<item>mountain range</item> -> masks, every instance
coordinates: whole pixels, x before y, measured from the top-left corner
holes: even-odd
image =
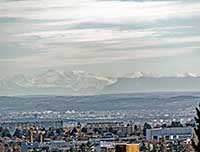
[[[140,72],[136,72],[127,74],[121,77],[111,77],[101,76],[94,74],[88,73],[84,71],[78,71],[62,72],[54,70],[49,70],[42,73],[33,75],[26,75],[24,74],[3,78],[0,81],[0,95],[62,95],[84,95],[107,94],[125,93],[144,92],[170,92],[196,91],[200,91],[200,76],[190,73],[184,74],[180,74],[176,76],[161,76],[152,74],[148,74]]]

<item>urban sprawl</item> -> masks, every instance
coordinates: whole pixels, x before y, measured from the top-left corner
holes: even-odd
[[[92,112],[79,113],[75,111],[69,111],[61,113],[59,112],[45,111],[43,112],[20,112],[1,115],[0,130],[0,152],[190,152],[194,151],[192,147],[191,141],[195,138],[194,129],[196,127],[194,119],[186,117],[183,119],[171,119],[166,115],[166,119],[156,119],[144,122],[133,120],[126,120],[122,121],[123,115],[119,112],[114,115],[112,112],[106,112],[99,114]],[[74,116],[72,117],[65,117],[67,116]],[[55,114],[57,118],[54,117]]]

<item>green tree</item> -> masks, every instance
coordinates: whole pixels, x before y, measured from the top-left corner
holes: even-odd
[[[8,128],[5,128],[2,133],[2,137],[11,137],[11,135]]]
[[[195,127],[194,131],[196,135],[196,141],[194,140],[192,140],[192,144],[194,149],[196,152],[200,152],[200,105],[199,103],[199,107],[196,108],[196,114],[195,118],[196,124],[196,129]]]
[[[146,131],[147,129],[151,129],[152,128],[151,125],[146,122],[145,123],[143,127],[143,135],[146,136]]]

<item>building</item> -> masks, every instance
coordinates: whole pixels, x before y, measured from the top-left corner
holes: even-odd
[[[146,139],[149,140],[154,140],[158,141],[162,140],[175,141],[187,141],[188,139],[192,139],[193,135],[193,128],[187,127],[189,128],[159,128],[147,129],[146,132]]]
[[[126,144],[126,152],[139,152],[140,151],[140,147],[139,144]]]
[[[94,128],[92,129],[96,128],[100,129],[104,132],[110,132],[110,128],[111,129],[116,132],[117,132],[118,135],[123,137],[127,136],[131,136],[134,132],[135,131],[134,128],[135,124],[132,122],[127,123],[121,122],[95,122],[97,123],[93,122],[95,123],[87,123],[87,128]]]
[[[110,142],[100,141],[100,151],[103,152],[114,152],[115,151],[115,147],[113,142]]]
[[[34,126],[40,128],[47,128],[45,129],[52,128],[63,128],[63,121],[61,120],[48,120],[35,119],[31,120],[22,120],[14,121],[16,120],[10,121],[6,121],[0,122],[0,126],[4,128],[8,128],[12,133],[16,128],[29,128]]]
[[[124,143],[120,144],[116,144],[115,147],[115,152],[140,152],[140,148],[139,144],[129,144]]]

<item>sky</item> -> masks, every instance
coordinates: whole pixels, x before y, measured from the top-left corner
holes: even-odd
[[[49,69],[57,69],[66,71],[77,70],[82,70],[93,73],[111,76],[118,76],[128,73],[142,71],[140,72],[155,73],[165,75],[190,72],[200,74],[200,13],[200,0],[194,0],[118,0],[0,0],[0,72],[1,76],[10,75],[18,73],[27,73],[38,72]]]

